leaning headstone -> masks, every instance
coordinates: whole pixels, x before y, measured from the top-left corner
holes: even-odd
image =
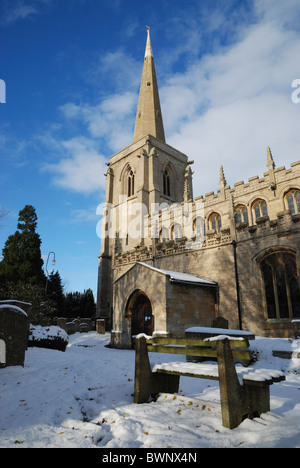
[[[28,317],[25,311],[18,306],[7,304],[0,304],[0,323],[1,345],[1,356],[0,367],[13,366],[24,366],[25,354],[28,344],[29,326]]]

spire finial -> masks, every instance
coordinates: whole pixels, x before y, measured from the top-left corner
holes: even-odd
[[[153,57],[152,46],[151,47],[150,32],[150,27],[146,25],[147,29],[147,40],[145,53],[145,57]]]
[[[220,184],[224,185],[224,187],[225,187],[227,183],[226,180],[223,167],[221,164],[220,169]]]
[[[270,170],[270,167],[275,168],[275,164],[273,158],[270,146],[268,146],[267,149],[267,166]]]
[[[275,165],[270,147],[268,145],[267,150],[267,165],[269,172],[269,176],[270,184],[269,188],[274,191],[276,190],[276,184],[275,169]]]

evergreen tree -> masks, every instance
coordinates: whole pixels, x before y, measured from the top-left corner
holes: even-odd
[[[63,317],[65,316],[65,297],[63,292],[63,288],[62,281],[60,275],[58,271],[50,273],[48,282],[47,291],[47,299],[51,300],[56,310],[56,315]]]
[[[96,311],[96,307],[93,293],[91,289],[88,289],[84,291],[84,292],[81,299],[81,317],[85,317],[94,318],[95,316]]]
[[[65,303],[66,317],[71,318],[77,317],[84,318],[94,318],[96,311],[96,306],[93,293],[91,289],[87,289],[82,293],[77,291],[75,292],[67,293],[65,297]]]
[[[32,205],[27,205],[19,213],[18,223],[17,227],[18,231],[14,234],[9,236],[3,249],[3,259],[0,265],[0,282],[13,281],[15,282],[22,281],[29,284],[45,284],[45,276],[42,269],[43,263],[41,256],[41,241],[40,236],[36,233],[37,221],[37,217],[35,209]]]

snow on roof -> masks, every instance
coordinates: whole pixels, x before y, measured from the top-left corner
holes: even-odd
[[[217,283],[209,279],[190,274],[181,272],[178,272],[160,269],[154,267],[145,263],[141,262],[136,262],[139,264],[165,275],[170,276],[170,281],[172,282],[176,282],[194,284],[203,284],[211,286],[217,286]]]

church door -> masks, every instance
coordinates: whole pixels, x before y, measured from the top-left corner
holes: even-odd
[[[134,301],[130,305],[132,319],[131,326],[131,331],[132,337],[140,333],[144,333],[151,336],[154,330],[154,318],[152,314],[152,309],[150,301],[146,295],[141,293],[136,296]]]

